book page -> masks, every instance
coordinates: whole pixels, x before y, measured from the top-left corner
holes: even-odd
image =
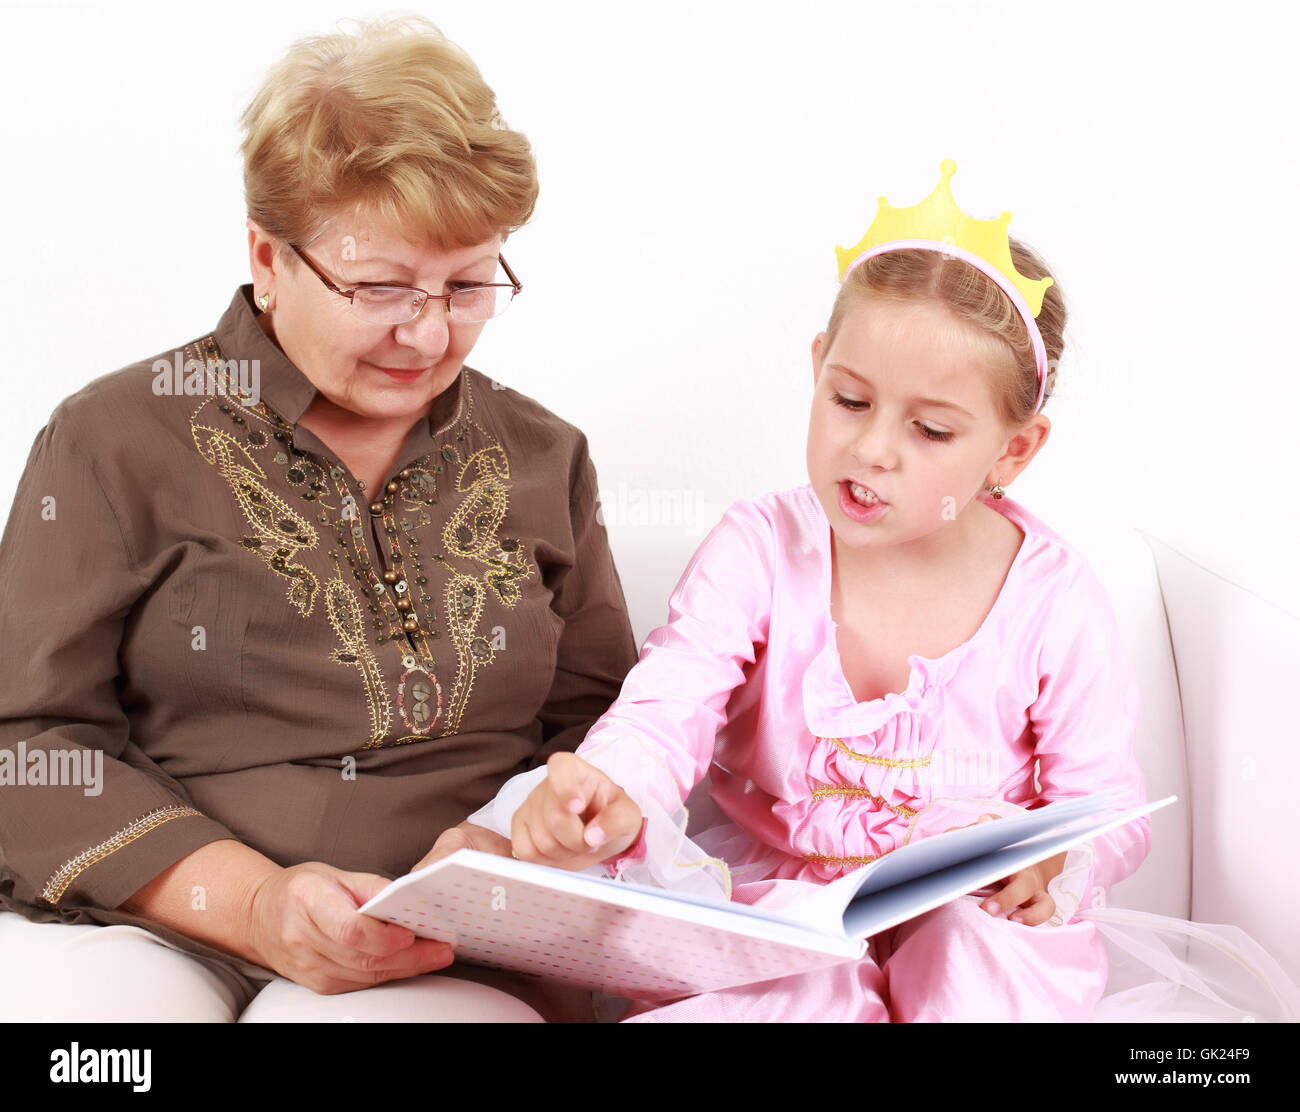
[[[462,849],[429,867],[396,882],[360,909],[365,913],[408,927],[420,937],[451,942],[458,961],[505,969],[641,1000],[667,1000],[704,991],[767,980],[842,962],[864,953],[865,943],[836,936],[826,937],[792,924],[774,921],[742,905],[678,900],[663,893]]]

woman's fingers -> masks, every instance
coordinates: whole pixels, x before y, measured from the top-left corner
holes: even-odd
[[[262,941],[258,951],[267,955],[270,967],[283,976],[319,993],[337,993],[444,968],[453,960],[451,949],[445,943],[416,939],[411,931],[359,914],[359,903],[388,884],[385,878],[365,874],[345,873],[322,863],[311,862],[292,867],[277,875],[275,882],[260,889],[255,898],[255,914]]]
[[[515,858],[525,861],[537,861],[538,856],[526,823],[525,809],[521,807],[515,814],[512,820],[512,830],[511,835],[512,853]]]
[[[509,857],[512,850],[510,840],[491,830],[464,821],[458,826],[447,829],[438,837],[428,854],[411,869],[412,873],[443,858],[463,848]]]
[[[343,972],[363,975],[363,983],[371,983],[391,979],[391,975],[410,976],[442,968],[451,963],[453,955],[450,945],[444,942],[418,938],[408,929],[360,914],[357,909],[364,901],[387,885],[385,878],[363,874],[339,873],[336,891],[322,890],[319,898],[305,905],[304,912],[317,933],[317,949]]]
[[[384,878],[365,874],[340,873],[334,878],[321,878],[326,884],[312,887],[302,905],[303,914],[325,939],[348,950],[379,957],[386,956],[410,945],[415,936],[409,929],[357,913],[357,908],[389,884]]]

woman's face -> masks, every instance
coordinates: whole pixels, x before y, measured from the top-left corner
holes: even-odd
[[[958,534],[939,532],[956,523],[990,475],[1007,483],[1026,463],[1007,455],[1011,437],[998,418],[985,365],[991,350],[967,327],[934,303],[862,299],[848,311],[829,349],[823,332],[813,343],[814,392],[807,450],[809,478],[839,541],[853,550],[881,550],[902,545],[897,553],[927,556],[947,553]],[[884,503],[873,507],[852,484],[868,487]]]
[[[270,294],[271,306],[262,318],[271,335],[329,403],[360,418],[379,421],[413,418],[428,412],[429,404],[452,384],[485,324],[451,323],[444,302],[428,301],[417,319],[400,325],[371,324],[353,312],[350,301],[327,288],[314,272],[294,256],[287,262],[273,253],[273,241],[250,220],[250,247],[256,292]],[[299,245],[302,251],[339,289],[348,290],[361,283],[382,283],[415,287],[436,295],[451,292],[456,286],[503,281],[497,275],[501,237],[474,246],[444,250],[410,243],[388,228],[370,220],[334,218],[309,244]]]

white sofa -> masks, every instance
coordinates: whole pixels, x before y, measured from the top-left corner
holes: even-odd
[[[1300,983],[1300,898],[1293,855],[1300,811],[1300,732],[1288,698],[1300,687],[1300,621],[1138,529],[1099,518],[1071,517],[1034,510],[1053,529],[1087,557],[1110,595],[1141,689],[1142,707],[1136,745],[1150,799],[1176,794],[1179,802],[1152,815],[1152,851],[1136,873],[1112,888],[1110,904],[1208,924],[1231,924],[1244,930],[1268,951],[1295,983]],[[611,525],[610,533],[638,644],[666,618],[666,601],[700,539],[677,530]],[[693,821],[711,808],[698,791],[691,801]]]

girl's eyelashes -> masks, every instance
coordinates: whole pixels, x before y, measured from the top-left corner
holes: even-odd
[[[952,440],[954,433],[932,429],[922,424],[918,424],[917,428],[928,440],[943,442]],[[856,413],[864,408],[867,403],[849,399],[836,392],[832,395],[834,403]]]
[[[921,432],[929,439],[942,442],[950,441],[955,435],[951,432],[935,430],[923,425],[917,425]]]

